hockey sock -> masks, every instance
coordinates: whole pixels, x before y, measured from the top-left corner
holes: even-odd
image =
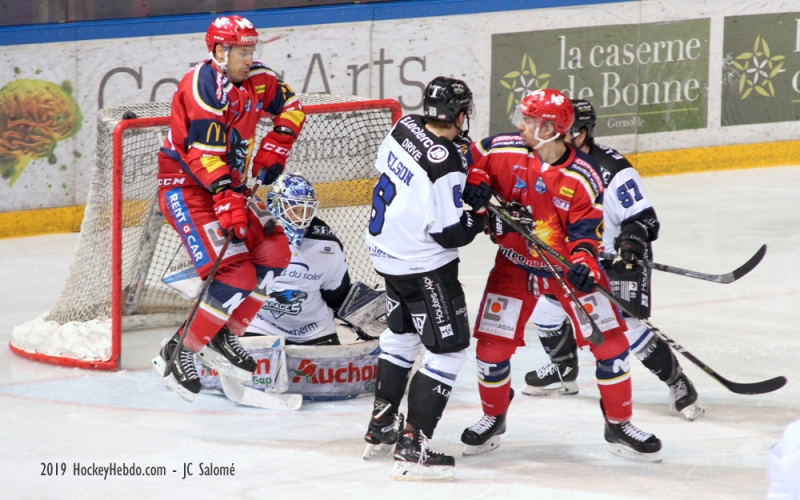
[[[620,423],[629,420],[632,415],[632,389],[628,361],[629,357],[627,349],[620,354],[609,359],[597,360],[596,365],[597,369],[596,374],[598,386],[606,418],[613,423]]]
[[[511,384],[510,359],[497,362],[488,362],[477,358],[478,376],[478,385],[480,397],[484,414],[491,416],[498,416],[506,413],[510,404],[511,396]]]
[[[203,349],[223,326],[228,318],[228,315],[209,304],[204,299],[201,303],[185,337],[184,344],[191,351],[198,353]]]
[[[671,349],[664,341],[654,335],[645,347],[636,353],[637,358],[654,374],[662,381],[668,384],[674,383],[682,372],[679,363]]]
[[[418,371],[412,379],[409,390],[408,403],[408,416],[407,421],[413,428],[421,430],[428,438],[432,438],[436,426],[443,413],[452,390],[451,386],[436,380]]]
[[[377,381],[375,394],[376,398],[382,398],[390,402],[395,410],[398,410],[404,394],[411,368],[404,368],[384,359],[378,359]]]
[[[560,362],[575,358],[577,354],[577,346],[570,320],[566,319],[557,329],[550,329],[539,327],[538,332],[539,338],[545,351],[553,362]]]

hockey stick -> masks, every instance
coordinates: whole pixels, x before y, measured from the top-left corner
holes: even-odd
[[[723,284],[732,283],[750,272],[761,262],[766,253],[767,245],[763,244],[760,248],[748,261],[734,271],[724,274],[708,274],[680,268],[678,267],[640,260],[635,261],[635,264],[657,270],[680,275]],[[617,255],[606,252],[600,252],[600,256],[605,259],[613,260]]]
[[[529,230],[520,224],[504,209],[490,204],[488,208],[491,212],[500,217],[510,226],[528,240],[540,255],[551,273],[567,295],[575,305],[576,310],[580,312],[590,324],[592,329],[592,333],[584,338],[589,342],[597,346],[602,345],[604,338],[602,332],[591,317],[579,300],[569,288],[562,277],[551,263],[544,257],[544,253],[549,247]],[[495,196],[502,202],[502,198],[495,192]],[[571,265],[568,261],[566,266],[570,267]]]
[[[763,381],[752,383],[739,383],[730,381],[723,377],[653,325],[649,320],[635,313],[624,305],[608,290],[600,284],[595,283],[595,289],[623,311],[630,316],[637,319],[647,326],[650,330],[669,345],[707,373],[730,391],[739,394],[762,394],[772,392],[781,388],[787,383],[787,379],[782,376]],[[530,240],[535,238],[539,247],[562,264],[568,265],[569,261],[562,255],[542,241],[525,228],[520,226],[524,231],[523,236]]]
[[[190,327],[194,320],[202,299],[205,295],[218,269],[233,238],[233,230],[228,230],[224,242],[212,267],[202,286],[191,310],[184,326],[175,350],[167,361],[165,370],[163,377],[168,377],[170,373],[172,365],[176,360],[183,347],[185,339]],[[245,213],[249,208],[250,204],[256,196],[257,191],[261,188],[262,182],[260,178],[257,178],[250,195],[245,202]]]

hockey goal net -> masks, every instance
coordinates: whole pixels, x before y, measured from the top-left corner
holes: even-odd
[[[165,221],[157,205],[157,152],[163,144],[168,125],[170,102],[136,104],[104,109],[98,113],[96,158],[78,243],[61,295],[54,306],[40,317],[14,328],[9,346],[15,353],[34,360],[67,366],[112,370],[119,368],[122,331],[178,325],[184,321],[192,302],[162,282],[163,273],[181,245],[179,236]],[[377,100],[322,94],[299,94],[307,113],[307,121],[286,165],[286,172],[302,172],[315,186],[320,203],[318,216],[333,228],[344,246],[352,279],[374,286],[379,284],[364,243],[364,236],[368,222],[372,187],[377,177],[374,162],[379,144],[402,113],[399,104],[391,99]],[[271,121],[263,118],[258,127],[256,142],[272,128]]]

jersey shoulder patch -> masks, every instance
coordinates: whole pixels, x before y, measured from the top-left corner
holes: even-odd
[[[228,93],[231,89],[232,85],[227,78],[215,69],[209,62],[197,66],[193,73],[192,90],[196,103],[202,107],[217,114],[221,114],[228,104]]]
[[[629,168],[633,168],[629,161],[620,153],[616,150],[607,146],[595,143],[590,150],[589,155],[596,161],[600,168],[606,185],[608,185],[615,175],[621,171]]]
[[[423,118],[419,115],[407,115],[398,121],[391,133],[393,139],[401,148],[405,150],[426,173],[430,181],[434,182],[438,179],[452,172],[467,173],[467,161],[460,149],[454,142],[446,138],[437,136],[425,128]]]
[[[588,155],[577,150],[572,162],[564,169],[567,171],[577,175],[587,182],[596,198],[604,192],[605,184],[596,161]]]
[[[305,232],[304,238],[316,240],[323,240],[336,242],[341,250],[343,250],[343,245],[336,235],[334,230],[323,221],[316,217],[314,217]]]

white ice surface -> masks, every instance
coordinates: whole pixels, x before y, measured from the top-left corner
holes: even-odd
[[[390,461],[362,462],[363,438],[371,407],[371,398],[333,403],[306,403],[299,413],[242,408],[220,397],[201,395],[190,405],[164,387],[147,365],[169,330],[125,334],[122,372],[102,373],[44,365],[17,357],[6,348],[11,328],[49,309],[60,291],[78,235],[72,234],[0,240],[0,498],[403,498],[451,498],[712,499],[764,498],[768,487],[767,451],[788,423],[800,417],[800,375],[798,325],[800,307],[800,167],[697,174],[644,179],[663,225],[655,247],[656,261],[705,272],[726,273],[741,265],[765,242],[770,246],[764,261],[751,274],[732,284],[720,285],[662,273],[654,274],[654,323],[724,377],[746,383],[785,374],[790,384],[775,393],[756,396],[734,395],[681,356],[680,360],[707,405],[707,414],[692,424],[668,409],[668,388],[636,361],[632,362],[635,424],[657,435],[664,443],[662,464],[639,463],[606,452],[591,353],[581,352],[580,395],[569,398],[541,399],[518,395],[509,410],[509,428],[498,450],[480,456],[461,458],[460,433],[481,416],[475,376],[474,346],[432,441],[432,449],[457,456],[456,482],[444,484],[397,483],[389,479]],[[461,279],[467,292],[470,315],[474,315],[495,251],[486,237],[462,251]],[[166,466],[168,477],[78,477],[72,474],[74,464]],[[528,345],[512,359],[514,387],[520,390],[524,373],[543,364],[546,358],[532,329]],[[198,477],[198,463],[235,466],[235,477]],[[67,463],[67,476],[42,476],[42,463]],[[195,475],[182,480],[184,463],[192,462]]]

